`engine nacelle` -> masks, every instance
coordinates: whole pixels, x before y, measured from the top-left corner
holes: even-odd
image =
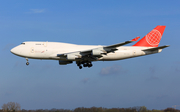
[[[59,65],[65,65],[73,63],[73,61],[67,61],[59,60]]]
[[[105,53],[101,50],[99,49],[93,49],[92,51],[92,55],[99,56]]]
[[[74,60],[79,57],[73,54],[68,54],[67,57],[68,60]]]

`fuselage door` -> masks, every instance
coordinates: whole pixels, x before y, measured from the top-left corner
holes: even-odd
[[[35,52],[34,47],[31,47],[30,49],[29,56],[34,56],[35,54]]]
[[[44,47],[47,47],[48,42],[45,42],[43,43]]]
[[[34,47],[31,47],[31,51],[29,52],[34,53],[35,52],[34,49]]]
[[[136,51],[134,49],[133,53],[133,56],[136,56]]]

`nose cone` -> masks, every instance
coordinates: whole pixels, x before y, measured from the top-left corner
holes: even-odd
[[[14,48],[13,48],[9,51],[12,53],[14,53]]]
[[[16,55],[18,55],[18,52],[16,47],[15,47],[10,50],[11,52],[12,53]]]
[[[15,55],[22,57],[27,57],[29,53],[29,51],[25,48],[23,47],[25,46],[20,45],[18,46],[17,46],[11,49],[10,52],[14,54]]]

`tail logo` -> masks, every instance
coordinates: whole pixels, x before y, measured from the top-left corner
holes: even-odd
[[[161,39],[162,35],[161,34],[158,30],[154,29],[146,35],[146,40],[149,45],[154,46],[159,45],[159,43]]]

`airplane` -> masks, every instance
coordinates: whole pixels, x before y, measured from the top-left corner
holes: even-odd
[[[164,48],[169,47],[169,45],[159,46],[160,41],[166,26],[160,25],[156,27],[151,31],[135,44],[131,46],[123,46],[125,45],[136,41],[141,37],[137,37],[129,41],[127,41],[120,43],[107,46],[97,45],[79,45],[67,43],[55,42],[40,42],[32,41],[24,42],[17,46],[11,49],[11,53],[12,53],[18,56],[23,57],[27,60],[26,65],[29,65],[28,59],[42,59],[53,60],[57,60],[59,61],[59,65],[65,65],[73,63],[74,60],[79,68],[80,69],[82,69],[82,67],[93,67],[92,62],[97,61],[112,61],[125,59],[130,58],[147,55],[156,53],[160,53]]]

